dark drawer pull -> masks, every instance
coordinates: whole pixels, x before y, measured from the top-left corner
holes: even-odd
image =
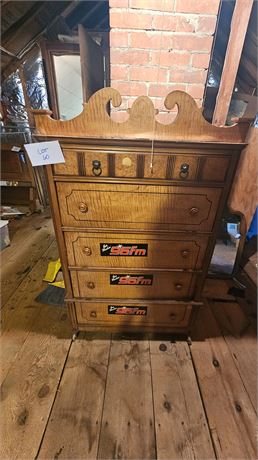
[[[170,320],[175,320],[177,318],[177,314],[173,312],[172,311],[169,315],[169,317],[172,319]]]
[[[189,256],[190,252],[189,250],[183,250],[182,249],[181,254],[183,258],[187,258]]]
[[[97,312],[95,311],[91,311],[90,313],[90,317],[95,318],[97,317]]]
[[[101,162],[98,160],[93,160],[92,163],[92,167],[93,165],[92,171],[95,176],[100,176],[102,173]]]
[[[176,284],[175,285],[175,289],[179,291],[182,289],[183,285],[179,283],[178,283]]]
[[[188,164],[185,163],[181,165],[180,170],[179,176],[182,178],[187,178],[189,174],[189,164]]]
[[[88,211],[88,207],[86,203],[82,202],[80,203],[79,204],[79,211],[82,213],[87,213]]]
[[[94,289],[95,287],[95,283],[90,281],[87,283],[87,287],[90,289]]]
[[[89,256],[93,253],[92,252],[90,248],[85,246],[86,247],[83,247],[82,251],[85,255]]]
[[[194,207],[189,210],[189,214],[193,216],[198,214],[199,210],[199,208],[195,207]]]

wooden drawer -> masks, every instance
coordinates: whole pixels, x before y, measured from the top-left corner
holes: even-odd
[[[64,232],[67,251],[69,266],[86,267],[93,267],[150,268],[201,269],[209,237],[206,235],[201,235],[190,236],[179,234],[171,235],[154,235],[142,234],[140,238],[137,234],[119,234],[105,233],[97,234],[82,232]]]
[[[59,201],[62,224],[66,226],[76,226],[90,228],[97,228],[165,230],[182,230],[211,231],[213,226],[221,193],[220,188],[143,185],[129,185],[93,183],[62,183],[56,183]]]
[[[188,326],[193,306],[186,303],[166,303],[142,301],[143,302],[122,302],[117,301],[113,302],[106,301],[104,302],[75,302],[77,318],[80,324],[90,324],[95,325],[100,324],[126,325],[143,327],[148,326],[156,327],[161,326],[168,329],[174,327],[183,328]]]
[[[151,270],[147,271],[136,271],[128,270],[120,271],[115,270],[111,271],[70,271],[74,297],[99,298],[103,298],[152,299],[166,299],[170,298],[179,299],[187,298],[192,296],[196,280],[196,275],[188,272],[173,272],[161,271],[159,272]]]
[[[121,152],[94,150],[71,149],[63,148],[63,152],[66,162],[53,165],[53,171],[55,175],[61,175],[95,177],[139,178],[152,179],[161,179],[187,181],[205,181],[224,182],[230,162],[230,156],[222,155],[202,155],[195,152],[190,153],[158,152],[154,154],[153,167],[151,170],[151,154],[135,150],[136,151]],[[93,167],[97,164],[97,168]]]

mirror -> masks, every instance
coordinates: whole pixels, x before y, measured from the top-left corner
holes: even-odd
[[[236,260],[242,239],[241,238],[241,219],[239,215],[230,213],[228,210],[225,210],[219,227],[218,232],[216,243],[210,265],[209,270],[209,274],[218,275],[227,275],[229,276],[233,274],[235,268]]]
[[[56,87],[58,104],[60,119],[64,120],[73,118],[81,113],[83,100],[82,89],[80,55],[71,54],[69,55],[53,55],[56,80]]]

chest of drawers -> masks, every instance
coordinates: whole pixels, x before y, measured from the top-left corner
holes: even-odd
[[[166,97],[165,105],[170,110],[176,102],[179,112],[177,118],[171,125],[163,125],[155,121],[155,111],[151,101],[145,97],[138,98],[131,109],[128,121],[120,124],[112,121],[106,110],[107,104],[111,99],[114,106],[120,104],[120,95],[109,87],[96,93],[84,107],[82,114],[70,121],[53,121],[46,111],[34,111],[36,123],[38,140],[59,139],[65,158],[65,163],[48,166],[47,173],[53,216],[67,292],[66,299],[71,320],[75,329],[86,330],[143,330],[187,332],[192,324],[195,312],[202,301],[202,288],[214,246],[219,222],[232,182],[239,155],[244,144],[246,126],[240,125],[228,128],[218,128],[207,123],[191,97],[177,90]]]

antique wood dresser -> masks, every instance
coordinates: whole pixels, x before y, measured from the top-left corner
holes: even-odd
[[[113,88],[105,88],[92,96],[79,116],[71,120],[63,121],[51,119],[49,111],[34,111],[38,141],[59,139],[66,163],[47,166],[47,172],[55,229],[59,247],[67,294],[66,299],[72,324],[76,330],[137,330],[173,332],[189,332],[196,310],[202,301],[202,289],[214,247],[218,225],[232,182],[240,152],[244,145],[247,127],[244,123],[229,127],[220,128],[210,125],[202,116],[202,112],[190,96],[180,91],[170,92],[165,101],[165,107],[170,110],[177,106],[178,114],[174,122],[167,125],[156,122],[154,105],[148,97],[139,97],[130,109],[127,122],[116,124],[109,115],[109,104],[118,107],[121,103],[121,95]]]

